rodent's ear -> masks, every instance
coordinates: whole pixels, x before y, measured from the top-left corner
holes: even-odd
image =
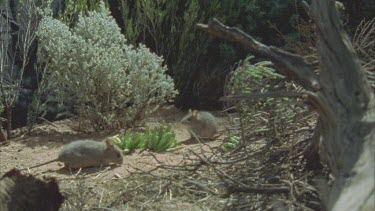
[[[196,112],[195,118],[198,120],[200,120],[200,113],[201,112],[197,111]]]
[[[108,138],[105,140],[107,148],[113,148],[113,141],[109,138]]]

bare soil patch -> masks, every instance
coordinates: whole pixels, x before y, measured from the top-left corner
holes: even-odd
[[[146,121],[146,125],[155,125],[163,120],[168,123],[172,124],[178,141],[182,143],[183,148],[175,152],[161,153],[155,153],[139,150],[129,155],[125,155],[123,166],[85,168],[78,172],[65,169],[61,163],[56,162],[29,170],[33,175],[43,177],[45,176],[57,178],[60,183],[60,187],[68,197],[70,202],[64,206],[65,210],[82,208],[85,209],[105,204],[109,206],[105,201],[111,201],[116,204],[126,204],[134,199],[129,191],[123,192],[131,181],[132,185],[153,178],[146,175],[134,176],[134,172],[147,172],[155,168],[159,165],[157,160],[167,165],[177,165],[184,162],[184,155],[191,151],[202,154],[202,150],[210,148],[210,150],[220,147],[223,141],[223,136],[217,139],[206,143],[205,147],[196,142],[189,140],[190,136],[186,125],[179,122],[185,113],[173,108],[163,109],[156,113]],[[121,133],[121,131],[114,131],[109,134],[99,133],[93,133],[89,134],[76,131],[77,123],[75,120],[64,120],[53,123],[54,125],[45,123],[37,126],[32,134],[24,137],[11,140],[11,145],[0,147],[0,161],[1,159],[0,172],[1,175],[15,167],[22,168],[33,166],[50,160],[56,158],[62,146],[73,141],[84,139],[102,140],[109,136],[111,136]],[[176,209],[181,210],[199,210],[204,207],[194,205],[194,201],[189,202],[177,200],[170,196],[162,200],[156,205],[157,209],[166,210]],[[218,117],[218,122],[220,127],[224,128],[227,121],[226,117]],[[85,199],[85,196],[93,195],[92,190],[98,198]],[[76,195],[73,200],[69,195]],[[150,209],[150,206],[145,206],[144,209]],[[140,190],[137,194],[144,194]],[[166,170],[157,170],[161,173]],[[168,202],[167,204],[161,203],[161,201]],[[116,207],[121,210],[126,208]],[[127,204],[127,209],[131,209]],[[137,208],[143,208],[137,205]]]

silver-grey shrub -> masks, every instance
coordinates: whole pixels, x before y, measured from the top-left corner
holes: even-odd
[[[48,64],[48,69],[43,75],[49,79],[49,89],[62,102],[66,102],[74,106],[82,118],[89,120],[94,128],[106,128],[120,124],[124,126],[129,126],[154,111],[162,104],[172,99],[177,93],[172,79],[165,73],[167,69],[163,64],[163,58],[152,53],[143,44],[136,48],[131,45],[126,44],[126,40],[109,11],[103,4],[98,11],[89,12],[87,16],[80,16],[77,24],[72,30],[60,21],[47,16],[43,17],[37,33],[39,41],[38,58],[41,62]]]

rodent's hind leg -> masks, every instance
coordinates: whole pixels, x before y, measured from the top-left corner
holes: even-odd
[[[65,170],[70,170],[71,169],[68,164],[64,163],[64,165],[62,169]]]
[[[73,167],[73,166],[66,163],[64,163],[64,165],[63,169],[71,172],[74,170],[75,170],[77,169]]]

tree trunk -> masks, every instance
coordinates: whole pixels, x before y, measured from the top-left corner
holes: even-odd
[[[257,41],[237,28],[228,27],[215,20],[208,25],[198,24],[199,28],[213,35],[228,40],[241,43],[243,47],[272,61],[284,75],[294,80],[306,89],[305,98],[319,113],[321,120],[318,133],[320,142],[319,146],[321,158],[328,163],[335,181],[329,195],[327,208],[334,211],[353,210],[375,210],[375,158],[374,154],[375,138],[375,97],[365,75],[365,71],[361,68],[359,60],[354,51],[349,38],[343,28],[333,0],[313,0],[309,10],[316,24],[316,31],[318,39],[317,47],[320,65],[319,75],[315,73],[313,67],[298,55],[294,55],[274,47],[267,46]]]
[[[12,123],[12,108],[8,107],[6,107],[5,110],[7,117],[7,126],[6,130],[8,139],[12,138],[11,137]]]
[[[375,160],[372,149],[375,143],[375,102],[374,95],[366,78],[365,71],[361,68],[359,60],[355,54],[349,38],[343,29],[340,21],[331,1],[319,1],[315,0],[312,5],[313,17],[317,26],[319,61],[320,59],[320,84],[322,88],[321,91],[316,93],[316,97],[325,108],[320,114],[324,117],[321,148],[324,155],[327,159],[333,175],[336,179],[330,195],[328,208],[332,208],[332,210],[367,210],[374,207],[375,199],[375,185],[374,187],[375,173],[374,168],[375,164]]]
[[[8,142],[3,130],[0,124],[0,143],[3,144],[7,143]]]

